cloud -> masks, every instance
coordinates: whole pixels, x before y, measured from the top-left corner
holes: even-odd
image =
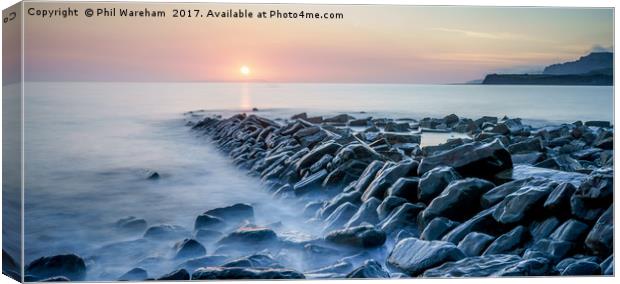
[[[541,39],[535,38],[525,35],[512,33],[500,32],[485,32],[470,30],[462,29],[446,28],[441,27],[437,28],[432,28],[431,30],[449,33],[459,34],[468,37],[483,39],[506,40],[522,40],[542,42],[552,42],[545,39]]]

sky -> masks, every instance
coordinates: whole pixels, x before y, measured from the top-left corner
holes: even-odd
[[[71,8],[118,8],[164,10],[167,18],[126,18],[116,17],[97,17],[43,18],[29,15],[25,19],[25,79],[31,81],[216,81],[358,83],[405,83],[428,84],[459,83],[482,78],[489,73],[515,73],[540,71],[545,65],[576,59],[594,49],[613,49],[613,9],[484,7],[369,5],[271,5],[183,4],[182,8],[221,11],[229,9],[247,9],[255,12],[279,9],[285,11],[337,12],[343,14],[344,19],[320,20],[298,19],[238,19],[172,18],[172,9],[178,7],[164,4],[87,4],[71,3]],[[45,9],[66,8],[68,4],[46,3],[28,3],[26,7]],[[246,66],[245,75],[239,69]]]

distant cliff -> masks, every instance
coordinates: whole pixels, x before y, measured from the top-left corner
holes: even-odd
[[[594,71],[613,68],[613,53],[609,52],[597,52],[595,53],[591,53],[585,56],[581,57],[575,61],[556,64],[548,66],[544,69],[543,74],[550,75],[558,75],[581,74],[589,73]]]
[[[613,53],[607,52],[595,52],[582,57],[575,61],[555,64],[545,67],[542,74],[490,74],[485,77],[481,84],[503,84],[526,85],[613,85]]]

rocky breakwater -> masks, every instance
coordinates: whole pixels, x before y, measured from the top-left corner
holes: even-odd
[[[487,117],[474,120],[451,115],[441,118],[395,120],[382,118],[357,118],[344,114],[331,117],[309,117],[304,113],[285,120],[271,120],[255,115],[238,114],[228,118],[210,116],[188,124],[198,133],[205,135],[241,169],[261,180],[274,197],[295,205],[307,220],[301,226],[315,231],[313,235],[303,236],[281,229],[281,224],[256,224],[255,211],[251,205],[241,204],[207,210],[196,218],[193,232],[171,225],[155,225],[145,230],[143,239],[151,241],[165,239],[176,241],[169,258],[143,261],[119,278],[128,280],[147,279],[250,279],[438,277],[566,275],[611,275],[613,269],[613,128],[606,122],[581,122],[536,128],[524,124],[518,119]],[[84,279],[84,262],[73,254],[40,259],[30,264],[25,271],[33,279],[64,277],[74,280]],[[452,139],[440,145],[420,147],[423,132],[450,132],[467,133],[469,138]],[[174,263],[174,271],[158,271],[148,265],[153,262]],[[60,258],[70,260],[68,266],[57,265]]]

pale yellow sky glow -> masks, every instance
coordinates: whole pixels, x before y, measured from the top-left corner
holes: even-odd
[[[62,81],[241,81],[278,82],[408,83],[453,83],[482,78],[485,74],[499,70],[533,70],[555,62],[576,59],[598,46],[613,48],[613,9],[557,8],[443,7],[361,5],[357,6],[325,5],[244,5],[222,4],[184,4],[179,8],[223,11],[229,9],[247,9],[254,12],[274,10],[342,13],[345,19],[321,20],[295,19],[229,19],[173,18],[170,4],[127,4],[87,4],[91,8],[120,8],[162,10],[167,11],[165,19],[107,17],[51,19],[30,16],[25,19],[25,72],[27,80]],[[83,9],[88,7],[83,4],[55,4],[29,3],[25,6],[49,9],[69,7]]]

